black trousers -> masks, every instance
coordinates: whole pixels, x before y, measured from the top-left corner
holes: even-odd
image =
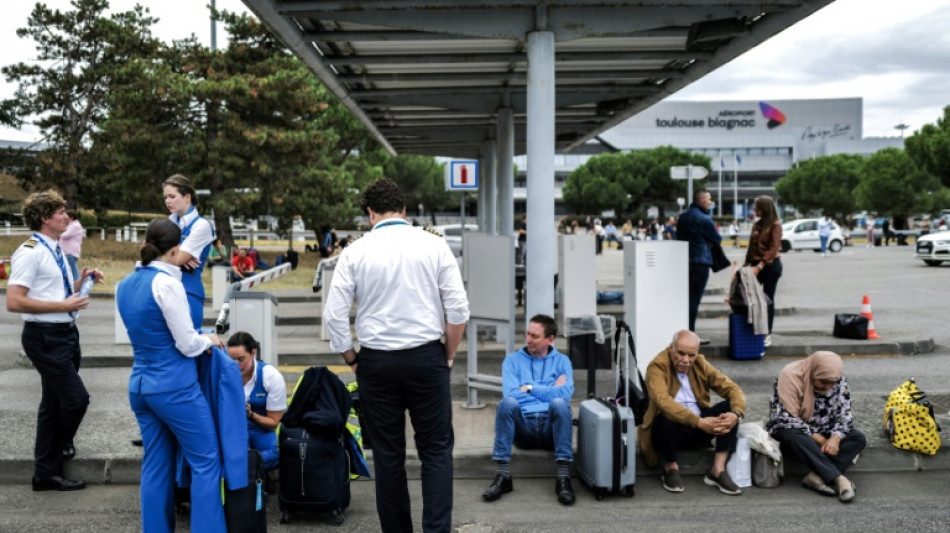
[[[41,479],[63,475],[63,461],[62,452],[65,444],[71,444],[87,410],[90,397],[78,372],[81,361],[81,355],[78,330],[74,324],[58,324],[26,322],[20,339],[25,352],[41,376],[42,398],[39,405],[36,430],[34,475]]]
[[[843,474],[852,465],[855,458],[866,446],[867,442],[864,434],[859,429],[853,429],[840,443],[838,456],[829,456],[822,453],[819,445],[807,434],[797,429],[778,429],[772,435],[780,444],[783,454],[789,454],[802,462],[818,475],[825,483],[833,486],[834,479]]]
[[[769,297],[770,301],[767,308],[768,318],[768,328],[770,335],[773,327],[775,308],[775,295],[779,279],[782,275],[783,268],[780,257],[775,259],[772,264],[764,266],[757,276],[758,281],[762,284],[764,293]]]
[[[695,324],[697,319],[699,306],[707,284],[711,267],[704,264],[689,262],[689,277],[688,281],[689,299],[689,330],[695,332]]]
[[[658,414],[653,423],[652,434],[652,441],[655,449],[664,462],[669,463],[678,461],[678,450],[684,450],[708,447],[713,436],[699,429],[676,423],[665,418],[662,414]],[[735,452],[738,438],[738,423],[729,433],[715,437],[715,452],[725,451],[731,453]],[[730,411],[730,405],[728,401],[723,401],[705,410],[701,410],[700,417],[714,417]]]
[[[363,347],[358,356],[357,379],[375,465],[377,510],[383,532],[413,532],[411,509],[405,465],[405,413],[408,409],[415,435],[415,442],[421,463],[423,506],[422,530],[426,532],[449,532],[452,526],[454,433],[452,425],[452,409],[450,391],[450,372],[445,357],[444,346],[437,340],[416,348],[394,351],[382,351]]]

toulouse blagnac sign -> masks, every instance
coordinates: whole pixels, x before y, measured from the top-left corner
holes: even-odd
[[[718,112],[716,116],[709,116],[705,119],[682,119],[675,117],[668,119],[656,119],[656,127],[661,128],[722,128],[729,130],[736,128],[753,128],[757,125],[756,111],[749,109],[723,109]],[[759,107],[763,118],[767,120],[766,126],[770,129],[780,126],[787,120],[783,112],[765,102],[759,102]]]
[[[762,120],[769,129],[773,129],[782,125],[786,122],[787,118],[785,114],[775,107],[765,102],[759,102],[761,117],[752,109],[721,109],[713,116],[708,115],[704,118],[682,118],[675,116],[668,118],[655,118],[655,124],[656,128],[700,128],[713,129],[718,128],[727,130],[755,128]],[[802,135],[802,141],[813,141],[843,136],[851,134],[852,129],[850,124],[836,124],[830,127],[809,125],[804,128]]]

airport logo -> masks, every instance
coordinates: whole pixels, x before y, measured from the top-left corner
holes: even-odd
[[[776,108],[764,102],[759,102],[759,106],[764,117],[768,119],[767,128],[772,129],[783,124],[786,120],[786,115]]]

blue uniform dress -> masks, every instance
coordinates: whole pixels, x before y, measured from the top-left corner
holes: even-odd
[[[191,272],[182,271],[182,283],[188,298],[189,308],[193,324],[196,330],[200,330],[203,320],[205,293],[201,278],[204,266],[211,249],[215,233],[212,227],[211,237],[202,248],[198,256],[199,266]],[[186,213],[184,217],[180,218],[174,214],[170,217],[175,223],[180,225],[181,231],[181,238],[180,243],[184,243],[198,224],[211,224],[198,213],[193,205]],[[182,220],[191,216],[195,217],[190,221],[181,227]]]
[[[277,468],[279,464],[278,444],[276,431],[264,428],[249,419],[247,422],[248,436],[250,447],[260,452],[266,469],[269,470]],[[257,361],[256,378],[254,387],[247,400],[251,407],[252,411],[261,416],[267,416],[266,404],[268,391],[264,388],[263,377],[264,370],[269,364],[262,361]]]
[[[144,449],[141,480],[141,514],[144,533],[174,531],[173,486],[177,448],[181,448],[192,472],[191,495],[191,531],[211,532],[226,531],[220,489],[220,457],[211,410],[198,385],[196,362],[180,352],[161,308],[155,298],[152,287],[156,277],[170,274],[154,266],[140,266],[119,284],[117,291],[117,306],[124,323],[135,325],[127,329],[135,356],[129,384],[130,404],[140,427]]]

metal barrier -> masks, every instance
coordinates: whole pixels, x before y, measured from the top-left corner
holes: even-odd
[[[248,278],[232,284],[232,292],[237,291],[244,291],[256,287],[273,280],[290,272],[292,268],[291,263],[284,263]],[[230,300],[232,298],[227,297],[222,305],[221,310],[215,324],[215,331],[220,334],[227,332],[229,328]]]

